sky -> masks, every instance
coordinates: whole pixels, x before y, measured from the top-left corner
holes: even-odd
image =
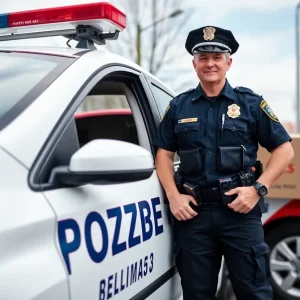
[[[164,81],[172,71],[174,77],[174,65],[177,71],[176,80],[166,80],[167,84],[176,92],[181,92],[197,85],[199,81],[192,67],[192,57],[185,51],[184,44],[189,31],[207,25],[221,27],[231,30],[240,45],[238,52],[233,55],[233,63],[231,69],[227,74],[227,78],[232,86],[245,86],[262,95],[282,122],[296,122],[296,55],[295,46],[296,42],[295,23],[295,16],[297,0],[251,0],[246,1],[236,0],[185,0],[180,8],[185,12],[180,18],[187,18],[186,24],[180,31],[180,35],[176,41],[170,48],[171,53],[181,53],[172,62],[172,68],[165,67],[156,76]],[[60,6],[98,1],[94,0],[45,0],[41,1],[33,0],[11,0],[9,1],[1,1],[0,8],[0,13],[56,6]],[[36,39],[26,42],[27,44],[42,45],[65,46],[65,38],[48,38],[46,39]],[[15,44],[26,43],[23,41],[9,42]],[[0,46],[8,43],[0,42]],[[136,0],[141,3],[146,0]],[[119,2],[123,0],[114,0]]]

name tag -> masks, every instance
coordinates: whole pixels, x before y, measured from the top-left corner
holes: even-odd
[[[197,122],[198,120],[198,118],[188,118],[179,120],[178,119],[178,123],[182,123]]]

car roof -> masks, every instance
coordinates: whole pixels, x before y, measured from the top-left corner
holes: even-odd
[[[15,52],[44,54],[71,57],[77,57],[82,54],[89,51],[91,50],[85,49],[72,48],[66,47],[67,48],[61,47],[52,47],[32,46],[0,46],[0,51],[7,52]]]
[[[60,47],[54,47],[32,46],[0,46],[0,51],[7,52],[16,52],[25,53],[40,54],[60,56],[67,57],[72,57],[76,58],[90,52],[97,52],[101,54],[101,58],[105,61],[106,60],[110,62],[117,61],[115,62],[120,62],[120,61],[126,65],[142,72],[154,80],[167,88],[170,92],[174,94],[174,91],[168,87],[162,81],[145,69],[138,65],[132,61],[124,57],[109,51],[103,46],[98,46],[97,50],[86,49],[82,48]]]

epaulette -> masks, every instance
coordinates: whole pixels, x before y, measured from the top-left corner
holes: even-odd
[[[190,88],[190,89],[181,93],[177,95],[176,95],[175,99],[176,98],[184,94],[190,93],[191,92],[195,90],[195,88]]]
[[[246,93],[260,97],[262,97],[262,96],[256,93],[250,89],[245,87],[239,86],[235,87],[234,90],[235,90],[242,93]]]

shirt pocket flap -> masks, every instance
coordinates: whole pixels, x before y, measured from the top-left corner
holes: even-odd
[[[223,125],[223,129],[226,129],[232,131],[247,131],[247,124],[243,122],[225,122]],[[222,126],[221,127],[222,129]]]
[[[197,122],[185,123],[176,124],[175,129],[175,133],[180,133],[192,131],[199,131],[200,127],[200,123],[198,120]]]

